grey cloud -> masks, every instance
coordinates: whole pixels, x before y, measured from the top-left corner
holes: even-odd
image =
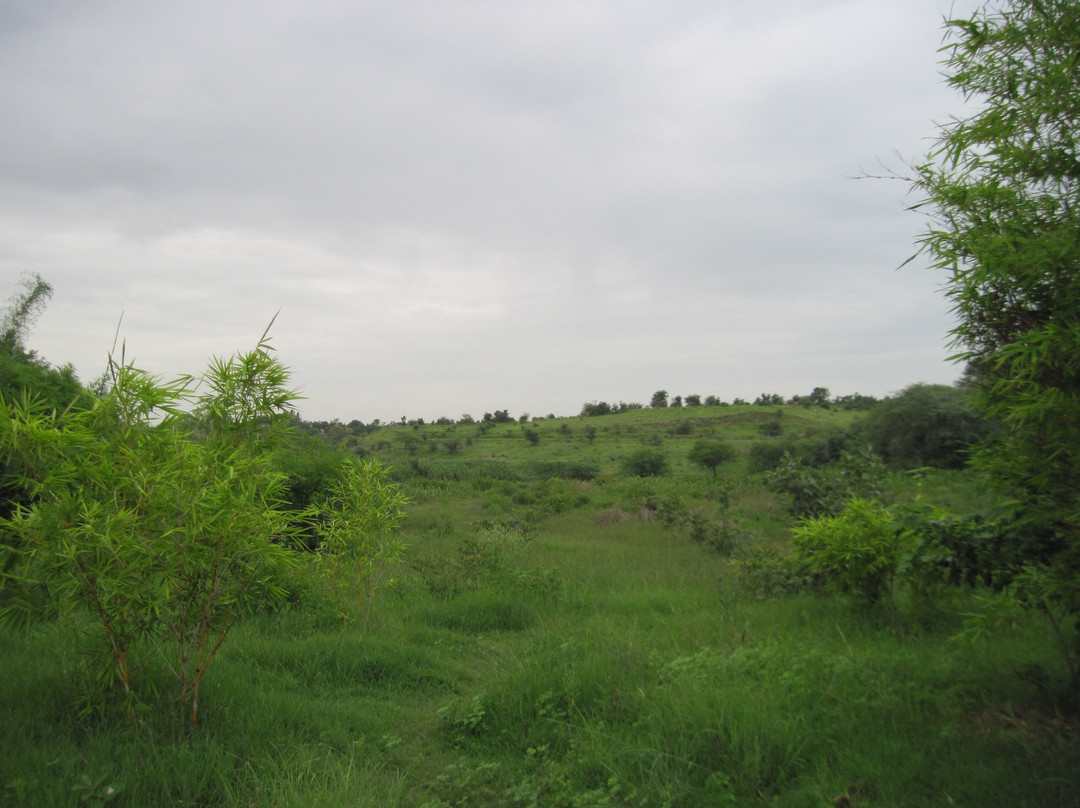
[[[933,276],[893,269],[910,254],[919,219],[905,213],[902,186],[847,179],[880,156],[918,153],[936,118],[959,105],[936,77],[939,24],[948,0],[792,0],[761,5],[730,2],[434,2],[273,2],[254,6],[229,0],[153,4],[106,0],[0,5],[0,160],[0,274],[38,270],[58,292],[36,335],[47,357],[88,367],[98,361],[122,309],[128,341],[159,368],[191,371],[210,353],[228,352],[249,343],[278,308],[278,346],[309,394],[304,411],[313,417],[435,416],[498,406],[568,413],[591,398],[647,399],[648,387],[686,385],[731,397],[763,385],[793,393],[805,382],[876,393],[956,375],[941,345],[950,324]]]

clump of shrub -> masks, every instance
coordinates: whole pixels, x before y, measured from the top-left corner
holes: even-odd
[[[855,593],[871,605],[885,600],[892,602],[894,584],[899,566],[912,542],[910,531],[903,529],[890,512],[874,501],[852,498],[838,515],[803,519],[792,531],[792,543],[796,559],[813,571],[822,573],[830,584],[841,591]]]
[[[916,384],[908,387],[897,396],[883,400],[867,416],[860,426],[860,437],[891,465],[906,468],[932,467],[941,468],[962,468],[967,461],[967,448],[983,439],[990,431],[990,423],[984,419],[974,405],[973,390],[943,385]]]
[[[782,554],[772,547],[765,545],[753,545],[745,557],[736,561],[734,569],[735,579],[741,590],[761,599],[790,595],[820,589],[824,582],[822,575],[814,572],[803,562],[790,555]]]
[[[881,458],[868,449],[858,452],[844,451],[836,462],[820,467],[811,466],[788,453],[779,466],[764,476],[767,487],[790,498],[790,512],[797,517],[832,516],[840,513],[851,499],[876,499],[881,496],[885,477],[885,468]]]
[[[776,468],[783,462],[786,454],[795,458],[805,465],[819,467],[839,460],[852,442],[852,435],[838,430],[824,436],[808,440],[755,441],[748,451],[748,472],[753,473],[761,473],[770,471]]]
[[[708,547],[723,556],[728,557],[735,555],[747,547],[752,542],[752,536],[741,529],[735,521],[729,518],[714,518],[701,509],[686,511],[677,518],[676,525],[686,532],[691,540]]]
[[[622,460],[622,468],[627,475],[639,477],[661,476],[668,471],[668,460],[661,450],[643,447],[625,456]]]

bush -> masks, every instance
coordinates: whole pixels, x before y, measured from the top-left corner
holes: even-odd
[[[903,468],[935,467],[940,468],[961,468],[967,461],[967,449],[989,433],[989,425],[975,409],[972,392],[967,389],[942,385],[915,384],[907,388],[897,396],[884,400],[873,409],[861,423],[859,436],[890,464]]]
[[[624,457],[622,461],[622,466],[625,473],[631,476],[643,477],[660,476],[666,473],[668,468],[668,462],[666,457],[659,449],[641,448]]]
[[[830,516],[838,514],[852,498],[874,499],[880,496],[885,472],[882,462],[872,451],[866,450],[862,452],[844,452],[836,462],[819,468],[812,467],[789,455],[785,456],[779,467],[765,475],[766,485],[773,490],[791,497],[791,512],[795,517]]]
[[[735,562],[735,578],[741,590],[761,599],[795,594],[820,588],[823,581],[823,576],[810,570],[806,563],[787,555],[782,555],[776,550],[768,546],[754,545],[746,557]]]
[[[293,393],[285,388],[289,371],[273,356],[265,334],[254,351],[227,359],[214,359],[202,378],[198,398],[188,376],[168,384],[132,366],[110,362],[109,389],[86,410],[47,411],[35,406],[8,406],[0,399],[0,449],[20,467],[21,477],[41,498],[4,521],[4,547],[20,581],[41,581],[60,607],[95,621],[98,648],[105,665],[98,681],[118,685],[130,723],[137,723],[136,708],[141,705],[138,681],[148,660],[136,650],[144,641],[154,648],[174,677],[173,705],[196,726],[203,679],[226,635],[241,615],[282,596],[281,577],[296,562],[286,545],[295,535],[295,523],[278,505],[285,497],[284,476],[273,467],[271,453],[287,430]],[[36,608],[34,591],[26,603],[14,596],[3,615],[11,621]],[[196,405],[189,414],[179,409],[191,400]]]
[[[839,515],[805,519],[793,530],[792,539],[796,559],[804,563],[811,570],[825,574],[829,582],[841,591],[855,593],[871,604],[880,602],[883,598],[891,601],[894,581],[899,565],[910,542],[910,533],[901,528],[890,513],[873,501],[853,498]]]

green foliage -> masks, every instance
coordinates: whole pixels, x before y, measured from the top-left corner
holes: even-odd
[[[344,453],[320,438],[296,431],[275,453],[274,464],[285,475],[286,499],[290,510],[303,511],[316,504],[338,478],[342,467]]]
[[[722,465],[735,459],[736,453],[729,443],[713,440],[699,440],[694,443],[688,454],[688,459],[693,463],[709,470],[715,479],[717,469]]]
[[[20,485],[35,498],[4,521],[4,552],[10,555],[6,584],[20,592],[6,601],[3,618],[24,623],[33,614],[36,596],[45,591],[64,609],[92,617],[98,624],[103,682],[116,682],[123,692],[128,718],[134,723],[139,696],[134,684],[151,656],[163,659],[174,680],[173,701],[179,712],[187,712],[193,727],[198,720],[201,681],[235,620],[259,602],[282,595],[276,580],[292,559],[280,541],[291,533],[289,518],[278,506],[283,494],[283,477],[272,468],[268,451],[288,427],[287,406],[295,396],[284,387],[288,372],[273,356],[265,335],[255,350],[228,360],[215,360],[201,380],[202,394],[195,395],[187,377],[167,384],[129,365],[110,363],[110,387],[89,409],[58,412],[33,404],[0,402],[0,446],[18,469]],[[192,402],[194,417],[185,417],[180,407]]]
[[[665,474],[668,469],[668,461],[662,450],[643,447],[632,452],[624,457],[622,463],[625,474],[641,477],[658,476]]]
[[[735,562],[734,577],[741,590],[761,599],[792,595],[821,588],[825,576],[809,569],[807,564],[790,555],[783,554],[771,547],[755,544],[746,556]]]
[[[898,395],[886,399],[876,406],[860,424],[859,433],[887,463],[903,468],[933,467],[938,468],[961,468],[967,460],[967,450],[988,434],[988,424],[975,407],[972,390],[942,385],[917,384],[908,387]]]
[[[884,599],[891,601],[895,576],[910,541],[910,534],[897,524],[891,513],[874,502],[861,499],[851,499],[839,515],[804,519],[793,529],[792,543],[797,559],[814,571],[824,574],[829,582],[842,591],[855,593],[870,603],[877,603]]]
[[[668,407],[668,392],[665,390],[657,390],[652,396],[650,402],[650,408],[664,408]]]
[[[341,620],[346,621],[345,592],[354,592],[358,598],[358,611],[363,614],[365,628],[370,625],[372,606],[378,593],[396,583],[392,573],[404,553],[404,546],[394,535],[408,501],[397,485],[388,481],[386,470],[378,462],[345,460],[342,464],[338,478],[332,485],[328,496],[320,502],[317,515],[319,543],[318,550],[319,558],[334,591]]]
[[[766,484],[772,489],[789,497],[791,501],[790,510],[795,517],[832,516],[841,512],[852,498],[874,499],[881,495],[885,472],[884,466],[878,456],[867,449],[861,452],[843,452],[837,461],[822,467],[813,467],[787,453],[778,467],[764,475]]]
[[[1005,514],[987,514],[979,512],[961,517],[939,507],[912,504],[894,506],[892,510],[902,528],[914,537],[914,543],[901,571],[917,591],[929,591],[943,586],[986,587],[998,590],[1009,584],[1023,566],[1024,558],[1033,548],[1021,549]]]
[[[79,400],[84,390],[70,364],[56,369],[44,361],[30,356],[17,357],[0,350],[0,396],[12,402],[26,395],[39,400],[52,409],[62,410],[74,404],[80,406]]]
[[[607,401],[598,401],[596,402],[586,402],[582,407],[580,415],[586,417],[607,415],[612,413],[612,407]]]
[[[837,407],[844,410],[849,410],[864,411],[871,410],[877,405],[878,401],[875,397],[858,393],[835,397],[832,403]]]
[[[1031,529],[1060,534],[1060,551],[1050,562],[1040,562],[1046,575],[1063,576],[1056,586],[1040,589],[1054,592],[1067,613],[1080,614],[1080,388],[1080,184],[1080,17],[1075,0],[1012,0],[998,9],[985,8],[968,19],[949,20],[948,83],[973,101],[974,113],[943,126],[934,149],[916,170],[915,186],[933,219],[920,244],[935,266],[950,273],[946,288],[959,322],[952,332],[961,358],[973,368],[986,413],[1002,428],[975,453],[974,462],[1004,494],[1014,499]]]

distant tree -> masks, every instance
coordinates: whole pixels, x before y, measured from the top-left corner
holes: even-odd
[[[474,418],[470,414],[466,413],[459,418],[458,423],[464,425],[470,425],[475,423]]]
[[[23,276],[19,284],[23,290],[12,295],[0,316],[0,351],[19,359],[31,358],[32,354],[26,347],[26,338],[30,329],[44,308],[53,291],[53,287],[36,274]]]
[[[676,395],[672,401],[671,404],[672,407],[682,407],[683,403],[682,396]]]
[[[720,400],[717,396],[713,395],[707,395],[704,401],[705,406],[717,406],[721,404]]]
[[[696,394],[691,394],[686,397],[685,402],[686,407],[701,406],[702,401],[700,395]]]
[[[878,403],[878,399],[872,396],[856,393],[838,397],[834,400],[834,404],[844,410],[869,410]]]
[[[585,434],[586,438],[590,444],[594,441],[597,433],[596,427],[590,425],[585,427]]]
[[[455,438],[445,439],[444,443],[447,453],[453,455],[458,453],[460,449],[460,441]]]
[[[669,462],[661,450],[643,447],[625,456],[621,462],[625,473],[631,476],[644,477],[663,475],[667,470]]]
[[[665,390],[658,390],[653,395],[650,402],[650,406],[653,408],[664,408],[668,406],[668,392]]]
[[[42,402],[49,408],[62,410],[72,404],[84,391],[76,376],[74,369],[69,365],[59,368],[53,367],[29,348],[26,341],[30,330],[54,291],[50,285],[35,274],[22,277],[21,290],[13,293],[0,316],[0,395],[11,401],[19,399],[24,393]]]
[[[783,396],[776,394],[761,393],[753,403],[756,406],[762,406],[781,405],[785,403]]]
[[[977,409],[972,391],[947,385],[916,384],[910,386],[896,396],[883,400],[864,418],[859,428],[861,436],[888,464],[905,468],[931,467],[946,468],[960,468],[966,463],[968,450],[988,434],[989,425]]]
[[[611,414],[612,410],[611,405],[603,400],[598,402],[588,402],[583,405],[580,415],[584,416],[597,416]]]
[[[732,402],[731,402],[733,406],[744,406],[749,405],[747,401],[740,397],[735,397]]]
[[[523,430],[524,437],[531,446],[537,446],[541,436],[538,430],[531,428],[527,428]]]
[[[806,400],[809,405],[821,407],[828,407],[830,403],[830,392],[828,388],[824,387],[815,387]]]
[[[693,463],[709,470],[715,478],[718,467],[734,459],[736,455],[735,450],[727,443],[714,440],[699,440],[694,443],[689,452],[688,459]]]

